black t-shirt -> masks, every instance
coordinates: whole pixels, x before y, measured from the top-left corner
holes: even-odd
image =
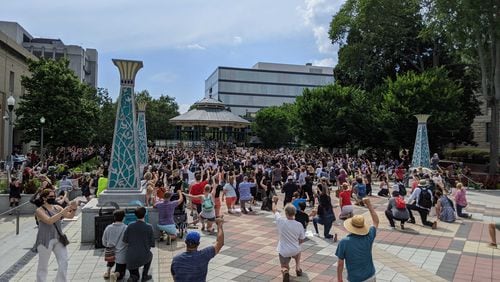
[[[305,213],[303,211],[297,210],[297,212],[295,216],[295,220],[299,222],[303,225],[304,229],[305,229],[309,221],[309,216]]]
[[[288,182],[283,186],[283,190],[285,194],[285,198],[287,199],[291,199],[293,197],[293,193],[297,191],[298,190],[298,186],[294,183],[292,182]]]

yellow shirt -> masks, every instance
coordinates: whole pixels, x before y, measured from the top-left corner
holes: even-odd
[[[104,177],[100,177],[98,180],[98,189],[96,195],[98,198],[100,194],[101,193],[107,189],[108,183],[108,178]]]

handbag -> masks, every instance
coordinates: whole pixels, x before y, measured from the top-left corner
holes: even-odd
[[[57,232],[59,236],[58,238],[59,242],[65,246],[66,246],[70,243],[69,240],[65,234],[61,232],[55,222],[53,225]],[[43,206],[42,206],[46,211],[50,216],[50,212]]]
[[[123,233],[126,228],[123,228],[122,231],[118,237],[117,241],[116,242],[113,247],[105,247],[104,254],[104,260],[107,262],[115,262],[115,256],[116,246],[121,238]]]

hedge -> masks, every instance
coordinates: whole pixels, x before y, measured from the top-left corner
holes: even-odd
[[[445,150],[444,155],[446,159],[451,160],[465,162],[469,163],[484,164],[489,162],[489,158],[490,154],[488,150],[476,148],[460,148],[456,149],[451,149]]]

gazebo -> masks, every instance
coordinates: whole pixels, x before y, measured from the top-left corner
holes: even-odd
[[[193,109],[169,120],[170,123],[175,126],[175,135],[174,139],[182,141],[212,141],[233,142],[237,143],[245,141],[250,122],[228,111],[223,103],[211,97],[196,102]]]

